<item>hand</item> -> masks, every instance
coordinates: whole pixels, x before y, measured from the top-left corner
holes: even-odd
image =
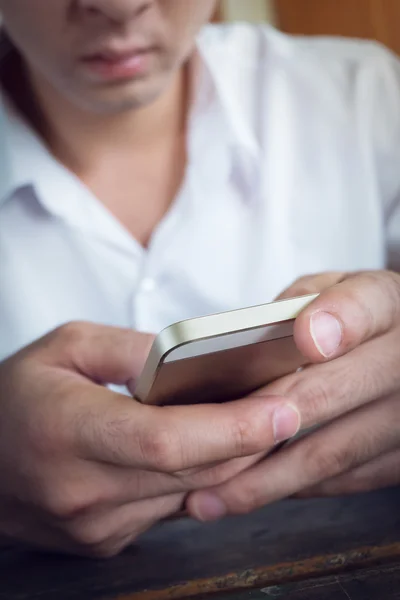
[[[274,394],[274,403],[279,393],[290,404],[294,413],[298,413],[302,430],[318,425],[316,430],[294,441],[279,451],[228,481],[204,491],[195,491],[188,498],[187,505],[190,513],[198,519],[207,520],[218,518],[228,513],[245,513],[271,502],[294,495],[320,495],[356,492],[398,484],[400,478],[400,276],[390,272],[365,272],[353,275],[331,274],[321,277],[329,284],[339,281],[324,291],[296,320],[294,336],[299,348],[312,364],[302,371],[279,380],[258,393],[267,400],[269,394]],[[316,278],[309,278],[310,287],[303,279],[303,293],[319,290]],[[292,287],[287,295],[296,295]]]
[[[86,324],[69,324],[52,333],[0,364],[0,533],[46,548],[87,555],[109,556],[118,552],[156,522],[179,511],[187,491],[223,482],[251,462],[254,454],[273,443],[272,412],[280,403],[266,402],[260,398],[216,406],[152,407],[141,405],[128,396],[114,393],[103,384],[111,383],[130,386],[142,369],[152,338],[134,332]]]

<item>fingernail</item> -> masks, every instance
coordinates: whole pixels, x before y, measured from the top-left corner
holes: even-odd
[[[197,499],[195,512],[197,513],[197,517],[202,521],[215,521],[220,519],[227,515],[227,507],[221,499],[215,495],[208,492],[200,493]]]
[[[331,314],[324,312],[318,312],[312,315],[310,323],[310,332],[314,342],[321,355],[328,358],[335,354],[339,347],[342,341],[342,327],[338,320]]]
[[[300,414],[295,406],[287,404],[275,409],[273,416],[273,428],[275,443],[279,443],[288,440],[297,434],[300,428]]]

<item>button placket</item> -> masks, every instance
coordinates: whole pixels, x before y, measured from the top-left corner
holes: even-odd
[[[149,294],[153,292],[157,289],[157,282],[154,277],[147,276],[142,279],[142,280],[139,285],[139,291],[138,289],[139,294],[142,293]]]

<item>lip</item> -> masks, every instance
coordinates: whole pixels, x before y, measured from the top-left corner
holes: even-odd
[[[146,47],[138,47],[119,51],[109,48],[105,48],[86,56],[81,59],[81,63],[95,76],[104,80],[111,80],[130,79],[145,75],[148,69],[151,57],[154,52],[154,48]]]

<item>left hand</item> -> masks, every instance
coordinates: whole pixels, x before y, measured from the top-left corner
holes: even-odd
[[[186,501],[189,514],[201,520],[212,520],[228,514],[247,513],[264,505],[292,495],[332,495],[365,491],[398,484],[400,480],[400,276],[390,271],[349,274],[326,274],[303,279],[284,293],[285,297],[324,290],[316,300],[298,316],[294,330],[295,343],[312,364],[302,371],[283,378],[256,393],[276,403],[278,395],[285,398],[288,408],[297,413],[302,430],[318,425],[318,429],[295,441],[224,483],[205,490],[192,492]]]

